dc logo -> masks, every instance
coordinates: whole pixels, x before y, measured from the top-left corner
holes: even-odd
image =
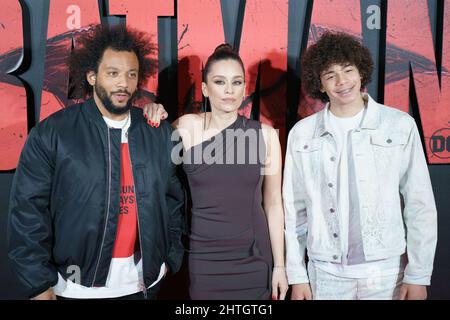
[[[435,132],[431,137],[429,141],[429,147],[432,153],[437,157],[441,159],[449,159],[450,157],[450,128],[442,128]]]

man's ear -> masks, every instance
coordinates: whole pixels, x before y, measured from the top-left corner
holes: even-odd
[[[94,71],[90,71],[86,73],[86,78],[89,84],[93,86],[95,85],[96,81],[96,73]]]

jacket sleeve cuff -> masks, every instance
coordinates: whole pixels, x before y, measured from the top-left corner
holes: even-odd
[[[172,274],[174,274],[178,272],[181,267],[184,254],[184,247],[182,246],[172,246],[169,252],[168,258],[167,259],[167,263],[168,267]]]
[[[429,286],[431,282],[431,277],[429,276],[419,276],[409,275],[405,274],[403,279],[403,283],[405,284],[420,285]]]
[[[287,270],[287,274],[288,284],[291,285],[296,284],[309,283],[309,279],[306,270],[302,270],[303,268],[299,270]]]
[[[47,282],[41,286],[33,288],[28,288],[26,292],[25,292],[28,298],[30,299],[42,293],[51,288],[57,284],[58,280],[56,278],[56,281]]]

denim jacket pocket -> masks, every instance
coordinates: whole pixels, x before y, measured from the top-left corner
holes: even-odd
[[[371,137],[371,142],[373,145],[390,148],[390,147],[394,147],[407,144],[408,136],[407,134],[403,133],[376,133],[378,134],[373,134]]]
[[[306,184],[312,187],[312,182],[314,181],[314,177],[318,176],[320,169],[320,163],[322,147],[322,140],[316,138],[312,139],[307,139],[299,141],[294,149],[297,155],[298,166],[302,169],[304,179]]]
[[[392,191],[395,185],[399,182],[393,178],[397,176],[402,164],[402,152],[408,141],[408,135],[401,132],[380,132],[378,133],[372,133],[370,142],[371,144],[375,168],[373,180],[379,181],[379,190],[383,189]]]
[[[317,138],[313,138],[315,139],[301,140],[297,143],[295,147],[295,151],[302,153],[310,153],[316,151],[320,151],[322,146],[322,140]]]

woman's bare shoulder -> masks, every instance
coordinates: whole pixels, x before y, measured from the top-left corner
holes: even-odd
[[[192,113],[190,114],[186,114],[180,117],[176,120],[175,120],[173,124],[175,128],[180,129],[190,129],[202,123],[203,119],[203,114],[196,114]]]

